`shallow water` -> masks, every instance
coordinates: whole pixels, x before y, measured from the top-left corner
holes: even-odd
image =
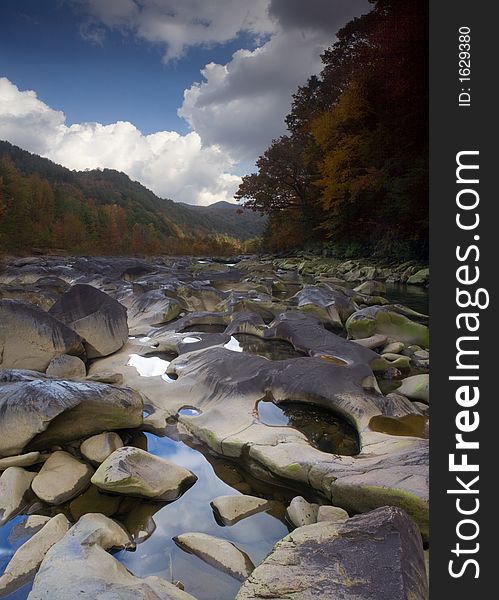
[[[134,574],[142,577],[154,575],[183,582],[186,590],[200,600],[232,600],[240,586],[240,582],[178,548],[171,538],[185,532],[202,532],[228,539],[248,554],[255,564],[259,563],[272,548],[275,542],[287,534],[288,530],[284,522],[266,512],[249,517],[230,527],[224,527],[218,524],[209,503],[218,496],[241,493],[216,475],[214,468],[203,454],[182,442],[147,434],[148,452],[164,457],[194,472],[199,480],[177,501],[163,506],[153,517],[157,528],[149,539],[138,545],[135,552],[122,551],[114,555]],[[238,479],[241,475],[226,461],[216,461],[219,474],[225,470],[227,479]],[[251,485],[242,481],[233,483],[242,487],[245,492],[252,493],[245,487]]]
[[[235,334],[232,338],[230,346],[225,346],[232,350],[244,352],[266,358],[269,360],[285,360],[305,356],[305,354],[295,350],[291,343],[281,340],[266,340],[254,335],[246,334]]]
[[[419,286],[398,284],[386,284],[386,292],[383,296],[392,303],[397,304],[401,304],[418,312],[428,315],[429,313],[429,298],[428,289]]]
[[[131,572],[140,577],[155,575],[174,581],[182,581],[186,590],[200,600],[232,600],[241,584],[230,576],[206,564],[198,558],[181,550],[172,540],[174,536],[188,532],[202,532],[229,540],[249,555],[255,564],[261,562],[277,541],[288,533],[288,528],[284,521],[284,502],[288,502],[296,493],[290,490],[268,485],[260,485],[230,462],[207,456],[182,441],[147,433],[141,435],[142,445],[152,454],[166,458],[190,470],[197,475],[198,481],[177,500],[169,504],[144,501],[137,499],[125,499],[126,513],[122,513],[123,501],[113,518],[122,522],[131,531],[145,531],[147,516],[152,516],[156,528],[149,538],[138,544],[134,552],[123,550],[114,554]],[[264,497],[276,501],[272,513],[260,513],[247,518],[230,527],[218,524],[209,503],[219,495],[241,494],[237,487],[243,492]],[[15,551],[28,538],[12,539],[11,532],[15,526],[25,520],[27,516],[17,516],[0,529],[0,573],[4,569]],[[5,598],[11,600],[25,600],[32,585],[28,584]],[[61,510],[68,509],[66,504]]]
[[[295,428],[306,436],[312,446],[324,452],[345,455],[354,455],[359,453],[359,446],[358,435],[355,429],[348,423],[327,410],[307,404],[293,403],[283,403],[278,406],[271,401],[261,400],[257,406],[258,417],[261,422],[270,426],[286,426]]]

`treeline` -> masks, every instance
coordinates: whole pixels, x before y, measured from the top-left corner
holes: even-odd
[[[236,196],[250,207],[269,216],[264,242],[269,251],[321,244],[336,256],[388,255],[404,258],[426,258],[428,251],[428,174],[427,3],[422,0],[371,0],[374,6],[371,12],[348,23],[338,34],[338,41],[322,54],[323,69],[319,76],[313,76],[293,97],[291,111],[286,120],[288,134],[274,141],[257,162],[258,172],[244,177]]]
[[[189,231],[184,231],[171,220],[158,208],[137,194],[136,190],[125,198],[116,192],[117,186],[111,181],[96,180],[92,173],[84,174],[84,185],[71,181],[70,172],[62,168],[57,172],[58,182],[49,181],[37,172],[27,174],[19,169],[9,155],[5,154],[0,160],[0,251],[14,253],[30,252],[34,249],[45,251],[61,250],[73,254],[200,254],[227,255],[244,251],[250,242],[244,243],[224,234],[194,235]],[[126,178],[123,173],[115,176]]]

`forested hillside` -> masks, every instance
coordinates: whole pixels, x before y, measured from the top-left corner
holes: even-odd
[[[321,243],[335,256],[353,256],[374,254],[426,258],[428,250],[428,202],[427,23],[427,3],[420,0],[371,0],[374,6],[371,12],[348,23],[338,34],[338,41],[322,54],[323,70],[295,93],[287,120],[288,134],[274,141],[257,162],[258,172],[245,177],[236,196],[252,208],[270,216],[264,241],[269,249],[277,250]]]
[[[4,142],[0,142],[0,251],[28,251],[34,247],[44,250],[60,249],[75,253],[127,254],[132,253],[204,253],[223,254],[244,250],[244,241],[261,234],[264,226],[264,219],[252,211],[225,202],[217,203],[211,207],[196,207],[159,198],[149,190],[122,173],[112,170],[72,171]]]

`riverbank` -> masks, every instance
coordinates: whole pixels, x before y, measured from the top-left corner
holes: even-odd
[[[161,257],[153,258],[28,257],[7,262],[0,273],[0,403],[3,416],[0,425],[0,503],[2,552],[0,586],[11,599],[94,597],[104,588],[125,599],[124,589],[133,589],[133,597],[222,600],[270,597],[294,598],[305,590],[309,598],[365,596],[374,599],[425,599],[427,594],[423,542],[428,545],[428,399],[429,341],[426,315],[385,297],[388,288],[417,275],[422,294],[428,281],[417,264],[379,266],[317,257],[235,257],[228,259]],[[394,572],[393,581],[379,581],[373,572]],[[302,564],[299,573],[290,567],[293,561]]]

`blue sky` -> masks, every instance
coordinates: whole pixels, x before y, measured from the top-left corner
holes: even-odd
[[[258,156],[267,148],[271,140],[285,133],[284,119],[290,107],[293,92],[321,68],[320,54],[334,42],[338,28],[370,6],[366,0],[153,0],[1,0],[0,5],[0,137],[72,169],[105,168],[120,169],[161,196],[200,205],[223,200],[231,201],[243,175],[251,171]]]
[[[84,39],[80,30],[84,30],[85,16],[72,5],[57,0],[3,0],[0,7],[0,74],[5,76],[22,88],[36,90],[39,98],[54,108],[65,112],[69,124],[87,121],[111,123],[117,120],[130,120],[145,134],[164,129],[172,129],[185,134],[189,128],[185,120],[177,117],[177,110],[182,103],[184,90],[194,82],[201,80],[200,70],[209,62],[227,63],[235,51],[241,48],[253,49],[255,45],[253,38],[244,34],[225,44],[213,44],[208,47],[193,47],[188,49],[185,57],[165,64],[162,60],[164,50],[161,44],[141,40],[131,35],[123,35],[117,31],[108,31],[104,42],[100,45]]]

